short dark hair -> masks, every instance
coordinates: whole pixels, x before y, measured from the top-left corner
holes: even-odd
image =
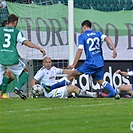
[[[2,27],[5,27],[7,23],[7,20],[4,20],[2,23]]]
[[[14,14],[10,14],[8,17],[8,23],[12,23],[16,21],[18,21],[18,19],[19,17]]]
[[[91,28],[92,25],[90,21],[88,20],[84,20],[86,21],[83,21],[81,25],[83,26],[81,27],[85,26]]]

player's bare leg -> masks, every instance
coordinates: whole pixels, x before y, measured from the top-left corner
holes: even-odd
[[[73,71],[70,71],[68,76],[67,77],[68,80],[72,82],[74,78],[81,75],[83,73],[81,73],[76,70],[71,70]]]
[[[72,93],[75,93],[77,97],[89,97],[96,98],[97,97],[97,93],[96,92],[92,92],[86,91],[80,89],[76,86],[72,85],[68,85],[70,86],[67,86],[67,91],[70,96]]]
[[[11,71],[7,69],[5,73],[5,76],[9,77],[9,82],[8,83],[12,82],[14,80],[14,76],[12,72]]]
[[[1,86],[2,92],[0,92],[1,94],[0,98],[9,98],[7,94],[6,93],[7,88],[8,84],[14,80],[14,76],[11,71],[7,69],[4,74],[4,75]]]
[[[130,84],[125,84],[127,85],[122,85],[117,88],[116,88],[118,92],[119,90],[119,93],[122,91],[126,92],[132,96],[127,95],[123,96],[126,98],[130,98],[133,97],[132,85]]]
[[[130,84],[126,84],[128,85],[122,85],[117,88],[121,91],[124,91],[132,95],[133,95],[132,89],[132,85]]]

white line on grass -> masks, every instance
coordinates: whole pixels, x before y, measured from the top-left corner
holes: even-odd
[[[68,108],[73,108],[84,107],[88,107],[101,106],[113,105],[114,103],[102,103],[104,104],[101,103],[99,104],[95,104],[81,105],[78,106],[74,105],[76,106],[71,105],[64,107],[59,107],[45,108],[32,109],[18,110],[8,110],[4,111],[4,113],[7,112],[7,113],[18,112],[25,112],[35,111],[39,111],[52,110],[59,109],[63,108],[61,109],[65,108],[63,109]],[[126,104],[130,102],[124,102],[122,103],[117,103],[119,104]],[[115,104],[116,104],[116,103],[115,103]]]

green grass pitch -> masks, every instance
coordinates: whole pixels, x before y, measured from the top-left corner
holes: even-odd
[[[113,98],[108,99],[104,98],[99,98],[95,99],[91,98],[78,98],[60,99],[56,99],[36,98],[32,99],[31,97],[26,100],[22,100],[18,98],[13,98],[11,99],[0,99],[0,133],[132,133],[133,131],[130,130],[130,122],[133,121],[133,103],[132,99],[127,99],[121,98],[120,100],[116,100]]]

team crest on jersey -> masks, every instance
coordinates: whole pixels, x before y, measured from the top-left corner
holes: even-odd
[[[96,35],[96,33],[88,33],[87,36],[91,36]]]

